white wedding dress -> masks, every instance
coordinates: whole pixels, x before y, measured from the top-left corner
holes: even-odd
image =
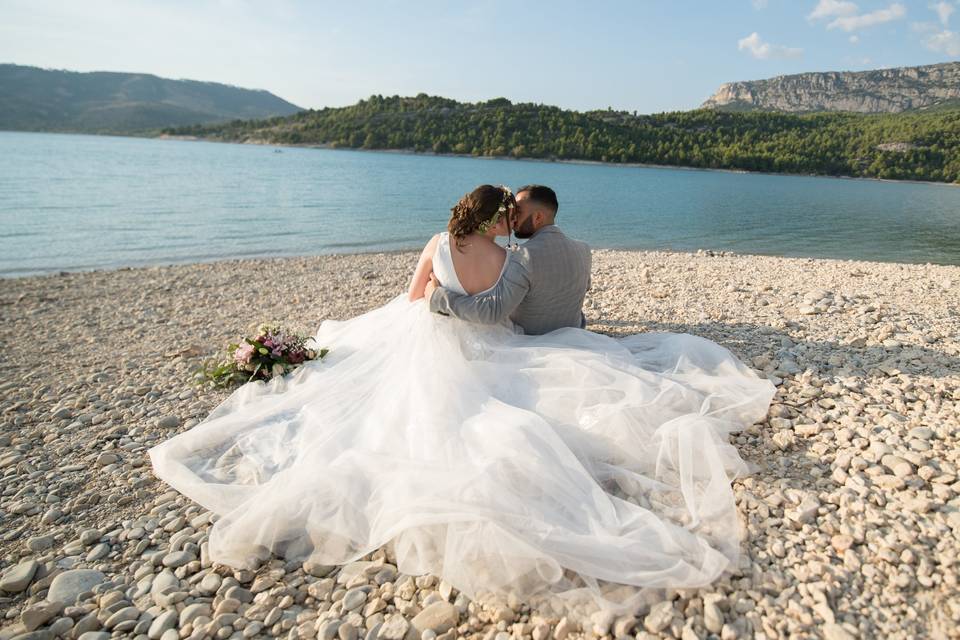
[[[324,360],[308,363],[286,378],[243,385],[198,425],[149,450],[156,475],[219,517],[209,535],[209,553],[214,561],[238,567],[251,566],[269,554],[341,565],[385,545],[391,546],[401,573],[438,575],[471,598],[520,599],[549,614],[587,614],[599,608],[616,612],[636,607],[647,588],[706,586],[738,559],[740,526],[730,482],[747,468],[727,435],[763,418],[776,389],[720,345],[688,334],[648,333],[616,339],[579,329],[562,329],[543,336],[525,336],[511,326],[479,326],[429,312],[425,301],[409,302],[404,294],[356,319],[323,322],[314,338],[331,352]],[[446,288],[461,290],[446,241],[440,241],[433,270]]]

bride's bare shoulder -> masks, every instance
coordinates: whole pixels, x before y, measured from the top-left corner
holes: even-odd
[[[437,233],[430,238],[426,244],[422,252],[421,256],[431,257],[433,256],[443,234],[441,233]]]

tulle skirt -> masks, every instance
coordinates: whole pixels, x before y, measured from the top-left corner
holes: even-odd
[[[149,450],[156,475],[219,517],[210,531],[209,552],[213,561],[241,568],[252,566],[270,554],[331,564],[349,563],[387,544],[405,575],[436,574],[473,599],[520,599],[547,613],[586,615],[598,609],[620,612],[638,607],[645,589],[706,586],[737,561],[741,532],[730,481],[748,470],[727,435],[764,418],[775,389],[719,344],[687,334],[647,333],[616,339],[578,329],[562,329],[543,336],[524,336],[505,326],[483,327],[430,313],[422,301],[411,303],[402,295],[382,307],[347,321],[324,321],[314,337],[331,352],[324,360],[310,362],[285,378],[242,385],[197,426]]]

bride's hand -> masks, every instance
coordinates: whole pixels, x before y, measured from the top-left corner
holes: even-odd
[[[425,287],[424,294],[424,299],[428,302],[428,305],[433,293],[441,285],[433,272],[430,273],[430,278]]]

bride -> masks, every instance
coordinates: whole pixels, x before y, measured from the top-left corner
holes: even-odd
[[[775,389],[719,344],[687,334],[647,333],[616,339],[573,327],[529,337],[508,322],[486,327],[431,313],[421,296],[431,270],[443,286],[474,295],[495,286],[506,264],[506,253],[494,238],[509,235],[510,216],[496,213],[515,204],[508,189],[483,186],[457,203],[447,232],[433,237],[425,248],[408,293],[349,321],[323,321],[314,338],[331,352],[324,360],[309,362],[287,377],[241,386],[198,425],[149,450],[156,475],[218,516],[208,539],[211,560],[236,567],[255,567],[271,554],[333,565],[347,563],[386,545],[404,575],[435,574],[472,599],[517,599],[556,615],[585,615],[600,609],[617,613],[638,608],[646,589],[705,586],[738,561],[740,526],[730,482],[747,469],[727,435],[764,418]]]

